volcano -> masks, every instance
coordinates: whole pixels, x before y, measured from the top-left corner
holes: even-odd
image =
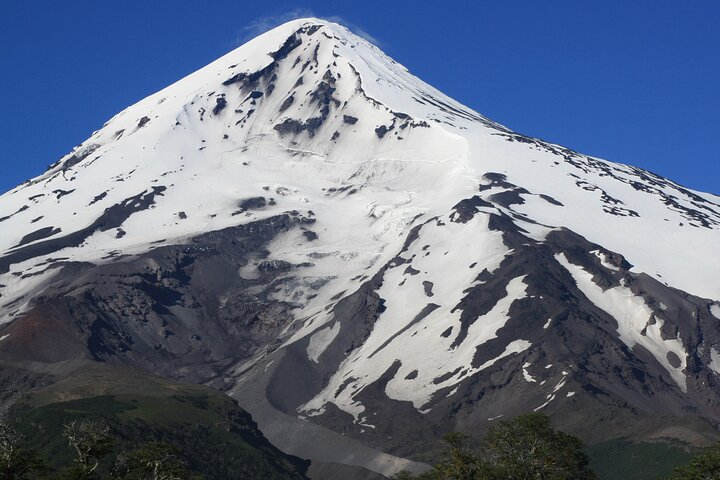
[[[338,24],[304,18],[281,25],[116,115],[47,171],[0,196],[0,370],[3,404],[98,364],[139,369],[177,381],[208,385],[229,395],[250,412],[264,434],[282,451],[311,460],[317,478],[358,478],[421,470],[443,433],[457,429],[479,435],[496,421],[533,411],[549,414],[555,425],[594,444],[620,439],[643,442],[661,439],[703,444],[720,438],[720,197],[688,189],[643,169],[599,159],[510,130],[437,91],[369,43]]]

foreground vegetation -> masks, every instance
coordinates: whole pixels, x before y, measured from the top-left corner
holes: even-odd
[[[308,462],[283,454],[265,439],[249,415],[230,398],[210,388],[172,383],[164,379],[131,372],[102,369],[64,380],[20,403],[0,425],[0,480],[216,480],[239,479],[304,480]]]
[[[63,436],[67,441],[68,448],[74,453],[73,463],[55,472],[33,449],[24,445],[16,431],[5,422],[0,423],[0,478],[10,480],[35,480],[46,479],[69,480],[88,480],[100,478],[101,464],[113,449],[113,441],[107,425],[103,423],[89,420],[72,422],[65,426]],[[188,470],[179,456],[179,449],[164,442],[151,442],[128,451],[124,451],[115,457],[111,471],[103,476],[117,480],[193,480],[203,478]]]
[[[590,467],[596,474],[598,478],[605,480],[650,480],[667,479],[675,468],[688,463],[698,451],[698,449],[679,441],[634,442],[622,439],[616,439],[586,446],[585,450],[590,458]]]
[[[242,432],[235,429],[251,427],[235,419],[220,425],[182,425],[183,416],[178,418],[178,424],[162,426],[124,420],[120,423],[113,414],[106,416],[87,416],[87,408],[81,403],[94,402],[107,406],[107,399],[87,399],[80,402],[75,401],[34,412],[15,424],[31,435],[23,435],[7,421],[0,422],[0,480],[147,480],[254,479],[258,478],[279,479],[303,479],[301,460],[295,465],[260,441],[254,444],[251,438],[242,438],[243,433],[254,435],[252,431]],[[176,407],[169,401],[169,411]]]
[[[472,449],[467,446],[468,437],[459,433],[452,433],[445,436],[446,449],[441,460],[425,473],[415,476],[406,471],[393,476],[394,480],[594,480],[598,476],[590,469],[588,456],[580,439],[553,429],[547,416],[535,413],[518,416],[513,421],[504,421],[491,428],[483,438],[478,449]],[[720,480],[720,443],[713,447],[702,451],[685,465],[677,468],[671,473],[669,480]],[[642,470],[642,465],[633,467],[638,470]],[[654,478],[667,478],[663,475]]]
[[[0,480],[222,480],[231,479],[306,480],[307,462],[284,454],[271,445],[261,434],[252,420],[232,399],[209,388],[179,384],[138,372],[97,367],[65,379],[21,402],[0,425]],[[396,476],[396,480],[531,480],[654,479],[689,480],[720,479],[720,444],[691,458],[689,453],[667,444],[635,444],[621,440],[593,446],[593,457],[606,457],[614,469],[593,469],[588,459],[587,450],[579,439],[554,429],[544,414],[528,414],[494,425],[475,448],[471,448],[469,438],[457,433],[447,434],[445,451],[440,461],[427,472],[417,476],[404,472]],[[619,450],[625,453],[623,462],[617,462]]]
[[[457,433],[446,434],[447,449],[443,459],[427,472],[415,477],[405,471],[393,477],[397,480],[484,480],[514,479],[563,480],[593,480],[597,477],[588,467],[589,460],[583,449],[582,442],[577,438],[551,428],[549,417],[542,414],[529,414],[520,416],[509,422],[502,422],[490,429],[483,439],[480,451],[470,450],[466,445],[467,436]]]

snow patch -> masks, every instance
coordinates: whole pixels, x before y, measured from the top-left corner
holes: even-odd
[[[528,349],[532,345],[529,341],[521,339],[511,342],[499,356],[493,359],[489,360],[480,366],[478,370],[482,370],[494,364],[499,360],[513,354],[522,352]]]
[[[432,278],[434,297],[428,298],[424,293],[423,282],[427,277],[422,273],[411,275],[405,272],[407,265],[388,269],[378,294],[385,300],[386,310],[379,316],[370,335],[364,344],[349,355],[331,378],[326,388],[299,409],[303,412],[317,411],[330,401],[349,414],[358,415],[365,409],[354,397],[367,386],[375,381],[394,364],[399,361],[401,366],[395,376],[386,385],[386,394],[392,399],[411,402],[421,413],[429,410],[427,406],[437,391],[455,386],[463,380],[509,356],[527,350],[531,345],[529,341],[520,339],[510,342],[501,354],[477,367],[472,367],[472,361],[478,346],[496,337],[496,333],[508,321],[510,307],[514,301],[525,297],[527,287],[522,276],[511,280],[506,288],[507,294],[485,315],[477,319],[469,328],[465,340],[454,348],[450,348],[454,338],[440,336],[441,332],[452,326],[458,328],[461,311],[451,312],[459,302],[465,289],[474,282],[475,276],[470,269],[459,267],[450,269],[465,276]],[[424,255],[425,251],[436,252],[444,249],[423,248],[430,240],[423,236],[421,231],[421,236],[406,255],[416,254],[412,266],[419,272],[431,271],[425,262],[444,262],[448,268],[456,261],[462,266],[466,259],[434,254]],[[466,236],[459,225],[455,230],[449,222],[442,230],[431,229],[432,232],[449,233],[441,238],[444,245],[451,241],[477,241],[478,237]],[[437,298],[438,306],[418,322],[407,328],[429,302]],[[494,257],[505,250],[500,250],[489,259],[494,265],[499,261]],[[436,379],[443,376],[447,377],[439,383]],[[458,372],[448,378],[447,372]],[[403,287],[397,287],[404,280]]]
[[[619,271],[620,269],[608,261],[606,255],[599,250],[595,250],[591,252],[589,252],[595,255],[600,261],[602,266],[610,270],[615,271]]]
[[[457,393],[459,387],[454,387],[446,396],[446,398],[450,397],[456,393]]]
[[[340,322],[336,322],[331,326],[323,328],[311,336],[307,348],[308,357],[314,362],[317,363],[319,358],[336,337],[340,330]]]
[[[687,354],[680,338],[670,339],[663,339],[661,331],[663,323],[662,319],[655,317],[655,322],[651,322],[654,315],[652,310],[642,297],[637,296],[627,287],[619,286],[604,290],[592,281],[592,275],[579,266],[568,261],[564,254],[556,254],[555,259],[564,266],[573,277],[578,287],[591,302],[611,316],[617,321],[620,339],[631,349],[638,344],[647,349],[668,372],[672,378],[683,391],[687,391],[686,378],[684,371],[687,361]],[[673,367],[668,359],[670,352],[680,359],[680,367]]]
[[[531,364],[532,363],[528,362],[523,365],[522,369],[523,375],[526,381],[531,382],[537,382],[537,380],[529,373],[527,369]]]
[[[554,400],[555,396],[554,394],[550,394],[547,398],[547,401],[542,404],[534,409],[535,413],[536,412],[544,408],[551,402]]]
[[[711,361],[708,367],[716,374],[720,375],[720,352],[711,347],[710,352]]]

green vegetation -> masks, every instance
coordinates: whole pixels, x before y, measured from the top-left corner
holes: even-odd
[[[125,480],[164,480],[187,479],[199,479],[203,477],[190,474],[183,463],[179,458],[180,450],[168,444],[160,442],[152,442],[120,456],[115,466],[114,475]]]
[[[618,439],[587,446],[586,451],[590,459],[590,466],[600,479],[617,480],[649,480],[666,479],[675,468],[688,462],[692,457],[693,453],[686,444],[665,442],[641,443]]]
[[[206,387],[176,384],[156,377],[111,370],[96,370],[93,375],[69,379],[27,399],[12,412],[12,421],[0,426],[0,479],[105,480],[188,480],[203,479],[210,480],[241,479],[298,480],[306,478],[307,462],[284,454],[271,445],[261,434],[252,420],[231,398]]]
[[[720,442],[701,452],[697,455],[687,464],[676,469],[670,476],[670,480],[715,480],[720,479]]]
[[[10,480],[32,480],[38,478],[42,478],[47,472],[47,468],[32,450],[26,447],[22,439],[13,428],[4,421],[0,421],[0,478]]]
[[[74,421],[65,426],[64,436],[75,455],[72,463],[54,472],[28,448],[22,445],[22,438],[4,421],[0,423],[1,440],[0,449],[1,462],[0,477],[4,480],[94,480],[104,478],[115,480],[199,480],[203,478],[188,471],[178,456],[179,450],[168,444],[157,442],[145,444],[129,452],[119,455],[112,470],[102,475],[99,467],[104,458],[111,453],[113,443],[108,426],[101,422],[86,420]]]
[[[555,430],[550,426],[549,418],[542,414],[528,414],[519,416],[512,421],[504,421],[491,428],[482,440],[480,452],[476,452],[466,447],[466,438],[463,434],[452,433],[446,436],[447,450],[443,459],[427,472],[418,476],[417,480],[523,480],[527,479],[548,480],[592,480],[596,478],[594,474],[588,467],[588,459],[583,450],[582,442],[575,437]],[[396,480],[408,480],[414,478],[405,471],[396,476]]]
[[[694,457],[684,446],[662,443],[647,444],[616,440],[595,445],[587,449],[597,460],[591,464],[581,441],[577,438],[553,429],[547,416],[540,414],[525,414],[492,427],[482,439],[478,449],[474,450],[467,447],[467,437],[459,433],[452,433],[445,436],[446,449],[441,460],[428,471],[417,476],[402,472],[395,476],[394,480],[590,480],[598,478],[617,480],[621,479],[646,480],[720,480],[720,443],[711,448],[704,450]]]
[[[212,480],[239,479],[305,480],[308,462],[283,454],[265,439],[247,414],[229,397],[206,387],[179,384],[132,370],[98,367],[74,377],[69,377],[19,403],[6,421],[0,421],[0,480]],[[430,470],[417,476],[404,472],[394,476],[396,480],[530,480],[654,479],[691,480],[720,479],[720,443],[693,456],[686,446],[667,443],[646,444],[615,440],[585,448],[578,438],[553,429],[547,416],[540,414],[528,414],[499,423],[490,429],[475,448],[469,448],[469,438],[459,433],[447,434],[442,458]]]

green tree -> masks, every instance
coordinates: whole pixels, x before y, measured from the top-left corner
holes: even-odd
[[[0,419],[0,478],[4,480],[34,480],[43,478],[47,472],[47,468],[42,461],[39,460],[35,452],[22,445],[22,439],[5,419]]]
[[[583,451],[583,444],[578,438],[553,429],[547,416],[542,413],[520,415],[511,421],[505,421],[491,428],[483,439],[483,449],[498,478],[525,480],[589,480],[597,478],[588,467],[588,457]]]
[[[444,460],[434,466],[432,470],[421,475],[420,479],[457,480],[489,480],[493,478],[492,469],[488,463],[481,458],[478,454],[467,447],[467,435],[456,432],[445,434],[444,439],[447,446]]]
[[[118,480],[195,480],[201,478],[188,471],[178,455],[179,451],[174,446],[160,442],[153,442],[144,445],[130,452],[122,454],[116,463],[115,476]]]
[[[75,453],[74,465],[64,470],[60,475],[61,480],[86,480],[96,478],[97,470],[103,458],[112,451],[113,441],[110,435],[110,428],[106,423],[89,419],[74,420],[64,426],[63,434],[71,448]]]
[[[704,450],[694,457],[688,464],[675,469],[669,478],[672,480],[715,480],[720,479],[720,442],[713,446]]]
[[[444,438],[446,449],[442,460],[431,468],[430,470],[415,477],[407,471],[401,471],[392,478],[396,480],[492,480],[496,478],[490,464],[482,459],[478,454],[467,447],[467,435],[456,432],[445,434]]]
[[[451,433],[444,437],[447,447],[443,459],[428,471],[416,477],[405,471],[398,473],[393,479],[399,480],[595,480],[595,475],[588,467],[588,459],[583,450],[582,442],[575,437],[553,429],[547,416],[540,414],[526,414],[492,427],[483,438],[481,453],[469,449],[466,445],[467,437],[460,433]]]

